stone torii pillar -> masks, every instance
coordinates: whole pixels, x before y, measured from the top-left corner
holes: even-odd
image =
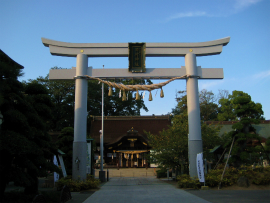
[[[196,161],[197,154],[202,152],[202,144],[200,118],[199,96],[198,87],[198,79],[223,79],[223,68],[202,68],[196,64],[196,56],[203,56],[221,54],[223,46],[229,44],[230,37],[225,38],[212,41],[196,43],[146,43],[146,57],[185,57],[185,67],[177,68],[147,68],[145,73],[136,73],[128,72],[128,69],[93,69],[88,67],[88,57],[128,57],[128,43],[69,43],[51,40],[42,38],[43,45],[50,48],[51,55],[77,57],[77,67],[72,69],[60,69],[50,70],[49,78],[53,80],[63,79],[68,80],[76,79],[75,102],[74,140],[73,149],[73,179],[80,179],[85,180],[86,176],[86,122],[87,110],[86,106],[87,90],[87,82],[86,75],[103,79],[114,79],[118,78],[135,79],[170,79],[175,77],[179,77],[187,75],[187,92],[189,135],[189,142],[188,140],[189,152],[190,176],[193,177],[197,176]]]
[[[86,168],[85,168],[87,161],[86,153],[87,149],[86,135],[87,131],[87,102],[88,84],[87,79],[83,77],[77,77],[75,83],[75,98],[74,121],[74,130],[73,153],[72,175],[76,179],[81,178],[79,179],[86,180]],[[87,74],[88,66],[88,57],[83,54],[77,54],[76,72],[76,76],[82,76]],[[73,163],[77,161],[77,166]]]
[[[196,163],[196,158],[197,154],[203,152],[202,139],[201,135],[200,110],[199,100],[198,79],[198,72],[196,62],[196,55],[192,53],[187,53],[185,57],[186,72],[189,76],[186,81],[187,95],[188,120],[189,130],[188,141],[189,163]],[[190,167],[189,171],[192,177],[196,176],[197,172],[197,168],[195,167]]]

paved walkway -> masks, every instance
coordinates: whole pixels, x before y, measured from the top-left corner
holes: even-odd
[[[125,202],[134,203],[142,202],[153,203],[174,203],[178,202],[189,203],[209,203],[205,200],[187,192],[176,188],[174,186],[161,181],[154,177],[148,177],[146,178],[142,177],[126,178],[128,177],[123,178],[119,177],[120,178],[114,178],[110,178],[110,181],[104,184],[99,191],[97,191],[84,201],[84,203],[120,203],[127,203]]]
[[[269,203],[270,201],[270,190],[187,190],[188,192],[213,203]]]

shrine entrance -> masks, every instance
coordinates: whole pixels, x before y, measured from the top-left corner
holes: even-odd
[[[158,135],[163,129],[167,129],[171,122],[170,118],[167,114],[166,116],[109,116],[105,117],[104,122],[104,131],[106,132],[106,136],[104,138],[104,151],[103,155],[104,165],[105,168],[149,168],[151,164],[147,161],[147,157],[149,157],[151,146],[149,146],[146,132],[150,132],[153,134]],[[100,168],[99,164],[100,162],[100,148],[101,150],[99,139],[98,129],[100,129],[101,121],[101,116],[96,116],[91,118],[91,122],[90,135],[96,142],[95,157],[96,168]]]
[[[118,167],[124,168],[126,167],[130,168],[132,167],[136,168],[141,167],[149,167],[149,163],[146,162],[147,155],[148,155],[150,150],[148,145],[147,138],[146,138],[142,135],[138,134],[138,131],[137,131],[132,128],[132,129],[128,131],[126,135],[122,137],[118,140],[113,143],[110,143],[105,145],[105,149],[107,156],[105,160],[105,163],[109,163],[107,165],[111,167],[115,166]]]
[[[221,53],[223,47],[229,43],[230,37],[206,42],[192,43],[69,43],[51,40],[42,38],[43,44],[50,48],[51,54],[61,56],[77,57],[77,61],[76,68],[73,69],[51,70],[48,78],[53,79],[75,80],[74,138],[73,147],[73,164],[72,175],[73,179],[86,179],[86,170],[87,160],[85,153],[87,150],[86,137],[87,99],[88,79],[94,79],[107,84],[111,87],[117,88],[123,91],[137,91],[136,99],[139,99],[139,90],[147,90],[151,93],[152,89],[158,89],[172,81],[178,79],[185,79],[187,91],[188,123],[189,127],[188,143],[189,153],[189,172],[191,177],[197,177],[197,166],[196,159],[197,155],[203,151],[201,134],[200,111],[198,89],[198,79],[223,79],[223,69],[217,68],[202,68],[198,66],[196,58],[200,56],[215,55]],[[129,69],[94,69],[88,66],[88,57],[129,57]],[[185,57],[185,66],[174,68],[145,68],[145,57]],[[166,82],[154,85],[140,85],[128,86],[111,83],[105,80],[114,79],[171,79]],[[101,140],[103,140],[104,134],[103,129],[101,132]],[[152,95],[149,93],[149,101],[152,101]],[[104,174],[102,165],[100,174]],[[102,149],[101,152],[103,158],[103,145],[101,144]],[[124,92],[123,100],[127,99]],[[161,98],[165,95],[161,93]]]

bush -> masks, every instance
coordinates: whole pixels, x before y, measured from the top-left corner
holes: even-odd
[[[240,176],[244,176],[246,175],[241,175],[237,169],[233,167],[229,167],[231,168],[227,168],[223,177],[222,181],[222,185],[226,187],[226,186],[230,186],[236,184]],[[210,170],[208,174],[205,177],[206,184],[211,187],[219,186],[217,185],[220,183],[222,174],[223,173],[223,169],[218,169],[216,170]]]
[[[256,167],[254,170],[254,174],[252,178],[250,179],[252,179],[252,183],[258,185],[266,185],[270,184],[270,167]]]
[[[231,167],[226,169],[225,173],[222,180],[222,186],[230,186],[236,184],[239,178],[243,176],[248,178],[251,183],[258,185],[265,185],[270,184],[270,167],[257,167],[254,169],[251,167],[242,167],[238,169],[234,168],[235,167]],[[215,170],[210,170],[206,176],[205,177],[206,185],[207,185],[211,187],[216,187],[219,185],[223,171],[223,169],[217,169]],[[198,179],[193,179],[191,178],[187,175],[181,175],[177,177],[179,187],[182,188],[198,188],[200,187]]]
[[[249,167],[242,167],[238,169],[237,169],[233,167],[227,168],[223,177],[222,182],[222,186],[230,186],[236,184],[239,178],[243,176],[248,178],[251,183],[258,185],[265,185],[270,184],[270,167],[256,167],[254,170],[251,166]],[[206,185],[207,185],[211,187],[216,187],[219,185],[223,171],[223,169],[218,169],[214,170],[210,170],[206,176],[205,175],[205,179]],[[187,188],[192,186],[192,184],[195,184],[193,179],[186,175],[182,175],[177,177],[179,187],[183,188]]]
[[[167,176],[167,168],[163,167],[159,167],[159,170],[156,171],[157,175],[157,178],[166,178]],[[169,172],[169,177],[172,177],[172,172]]]
[[[57,188],[58,188],[62,189],[64,185],[67,185],[70,189],[71,192],[76,192],[80,191],[85,190],[96,188],[98,188],[100,183],[101,182],[97,179],[94,179],[92,175],[88,175],[86,180],[84,181],[76,180],[72,180],[71,176],[68,176],[64,178],[61,178],[57,183]]]
[[[183,174],[178,176],[177,175],[178,185],[180,188],[190,188],[199,189],[201,187],[201,183],[200,183],[198,178],[192,178],[188,175],[187,174]]]

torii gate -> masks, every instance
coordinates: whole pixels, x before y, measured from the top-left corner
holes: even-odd
[[[185,57],[185,65],[180,68],[147,68],[145,73],[132,73],[125,69],[92,69],[92,67],[88,67],[88,57],[128,57],[128,43],[68,43],[41,38],[44,46],[49,47],[52,55],[62,56],[77,57],[76,68],[68,69],[50,69],[49,79],[54,80],[76,80],[75,84],[75,105],[74,132],[72,174],[73,179],[77,179],[86,180],[86,152],[87,148],[86,139],[87,101],[87,79],[86,75],[103,79],[121,78],[148,79],[168,79],[187,75],[186,79],[189,133],[188,139],[189,155],[189,168],[191,177],[197,176],[196,159],[197,154],[203,152],[201,133],[198,79],[223,79],[223,68],[202,68],[196,64],[196,56],[216,55],[221,53],[223,47],[229,43],[230,37],[212,41],[196,43],[146,43],[146,57]]]

